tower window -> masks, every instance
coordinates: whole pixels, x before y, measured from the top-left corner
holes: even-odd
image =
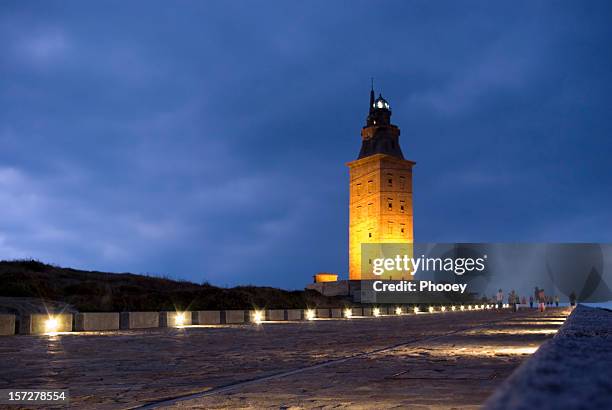
[[[362,184],[360,183],[358,184],[356,184],[356,195],[359,196],[361,195],[362,188]]]
[[[387,206],[389,211],[392,211],[393,207],[393,199],[389,198],[387,200]]]
[[[404,190],[406,188],[405,185],[406,180],[405,177],[401,176],[400,176],[399,180],[400,186],[400,190]]]
[[[372,233],[370,232],[368,232],[368,237],[371,238],[372,238]]]
[[[392,174],[387,174],[387,186],[392,188],[393,184]]]
[[[400,212],[403,213],[405,212],[405,201],[400,201]]]
[[[368,194],[371,194],[373,191],[373,181],[371,180],[367,182],[368,190]]]
[[[400,231],[402,234],[405,233],[405,224],[400,224]]]
[[[393,222],[389,221],[387,225],[387,230],[388,234],[393,234]]]
[[[369,217],[373,216],[373,203],[368,203],[367,208],[368,206],[368,215]]]

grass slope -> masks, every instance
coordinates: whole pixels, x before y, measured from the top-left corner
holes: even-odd
[[[19,260],[15,261],[0,261],[0,296],[13,297],[31,297],[48,299],[68,303],[80,311],[156,311],[180,309],[197,310],[266,308],[294,308],[339,306],[343,304],[342,299],[325,297],[313,291],[290,291],[269,287],[242,286],[231,288],[222,288],[206,284],[201,285],[185,281],[177,281],[163,278],[125,273],[109,273],[93,271],[86,271],[59,267],[32,260]]]

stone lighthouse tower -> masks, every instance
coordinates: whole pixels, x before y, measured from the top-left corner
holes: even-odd
[[[366,123],[361,132],[362,142],[358,159],[347,164],[350,174],[349,224],[349,280],[358,280],[362,279],[361,266],[361,244],[366,243],[413,243],[412,168],[416,163],[404,158],[399,142],[400,129],[391,123],[391,109],[387,101],[380,95],[376,99],[373,87],[370,93],[369,110]]]

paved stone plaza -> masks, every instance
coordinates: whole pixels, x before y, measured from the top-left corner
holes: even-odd
[[[398,317],[363,318],[223,326],[196,326],[187,328],[64,334],[51,336],[16,336],[0,338],[0,388],[46,388],[69,389],[72,408],[134,408],[152,402],[161,407],[237,408],[340,407],[467,407],[480,405],[503,380],[542,343],[553,336],[570,310],[559,308],[542,313],[529,309],[517,313],[490,311],[455,312],[409,315]]]

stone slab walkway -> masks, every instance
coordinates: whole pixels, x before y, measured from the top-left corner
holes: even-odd
[[[159,407],[220,408],[339,407],[422,407],[477,406],[535,349],[554,334],[568,313],[569,309],[551,309],[544,314],[529,309],[518,313],[481,311],[410,315],[399,317],[364,318],[236,326],[206,326],[142,331],[66,334],[51,336],[16,336],[0,338],[0,388],[47,388],[70,389],[71,408],[132,408],[155,402]],[[386,350],[258,383],[260,378],[382,349]],[[176,402],[163,401],[206,391],[214,392],[211,396]],[[215,389],[237,383],[233,388],[217,393]],[[238,383],[255,379],[252,384],[243,386]]]

